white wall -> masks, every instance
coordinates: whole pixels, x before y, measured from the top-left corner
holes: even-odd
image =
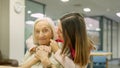
[[[9,34],[10,38],[10,43],[9,54],[10,54],[9,58],[16,59],[19,61],[20,64],[22,60],[24,55],[24,33],[25,25],[24,27],[25,15],[25,7],[24,9],[25,1],[23,0],[10,0],[10,8],[9,6],[10,10],[10,26],[9,24],[10,28],[9,30],[10,32],[10,36]],[[21,3],[21,6],[19,7],[23,7],[22,10],[22,12],[18,14],[14,11],[14,6],[16,1]]]

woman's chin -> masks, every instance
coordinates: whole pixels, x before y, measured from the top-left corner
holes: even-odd
[[[42,43],[44,42],[40,43],[40,45],[48,45],[48,43]]]

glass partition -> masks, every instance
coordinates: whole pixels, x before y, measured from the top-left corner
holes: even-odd
[[[45,14],[45,5],[41,3],[35,2],[37,1],[29,0],[25,0],[25,6],[26,4],[25,11],[25,47],[26,45],[26,40],[31,36],[33,32],[33,28],[34,22],[36,19],[44,14]],[[26,49],[27,49],[27,48],[26,47]]]
[[[117,27],[118,24],[117,23],[113,21],[112,24],[113,22],[112,29],[112,48],[113,58],[118,58],[118,40],[117,42],[118,38],[118,32],[117,34],[118,30],[118,25]]]
[[[87,32],[89,37],[94,43],[98,51],[100,46],[100,42],[99,35],[100,37],[99,32],[101,29],[99,27],[99,21],[91,18],[86,17],[85,20],[87,28]]]
[[[118,56],[118,52],[119,48],[118,45],[118,41],[119,35],[118,34],[119,32],[118,27],[119,29],[118,22],[115,21],[104,16],[94,16],[96,17],[92,16],[94,17],[90,17],[99,21],[99,26],[101,30],[99,31],[100,33],[99,34],[99,38],[100,42],[99,40],[100,46],[100,50],[111,52],[112,52],[112,55],[108,58],[111,59],[120,58]]]

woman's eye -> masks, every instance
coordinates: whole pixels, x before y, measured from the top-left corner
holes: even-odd
[[[44,33],[48,32],[48,29],[44,29],[43,32]]]
[[[37,30],[34,32],[39,33],[41,32]]]

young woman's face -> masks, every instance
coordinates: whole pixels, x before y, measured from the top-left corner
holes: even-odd
[[[35,33],[35,38],[38,43],[38,44],[45,45],[49,45],[50,41],[50,40],[53,36],[53,33],[51,28],[47,21],[42,21],[38,22],[35,26],[35,31],[34,29]]]
[[[59,39],[64,41],[63,36],[62,27],[61,22],[57,22],[60,24],[58,24],[58,28],[57,32],[58,36]]]

